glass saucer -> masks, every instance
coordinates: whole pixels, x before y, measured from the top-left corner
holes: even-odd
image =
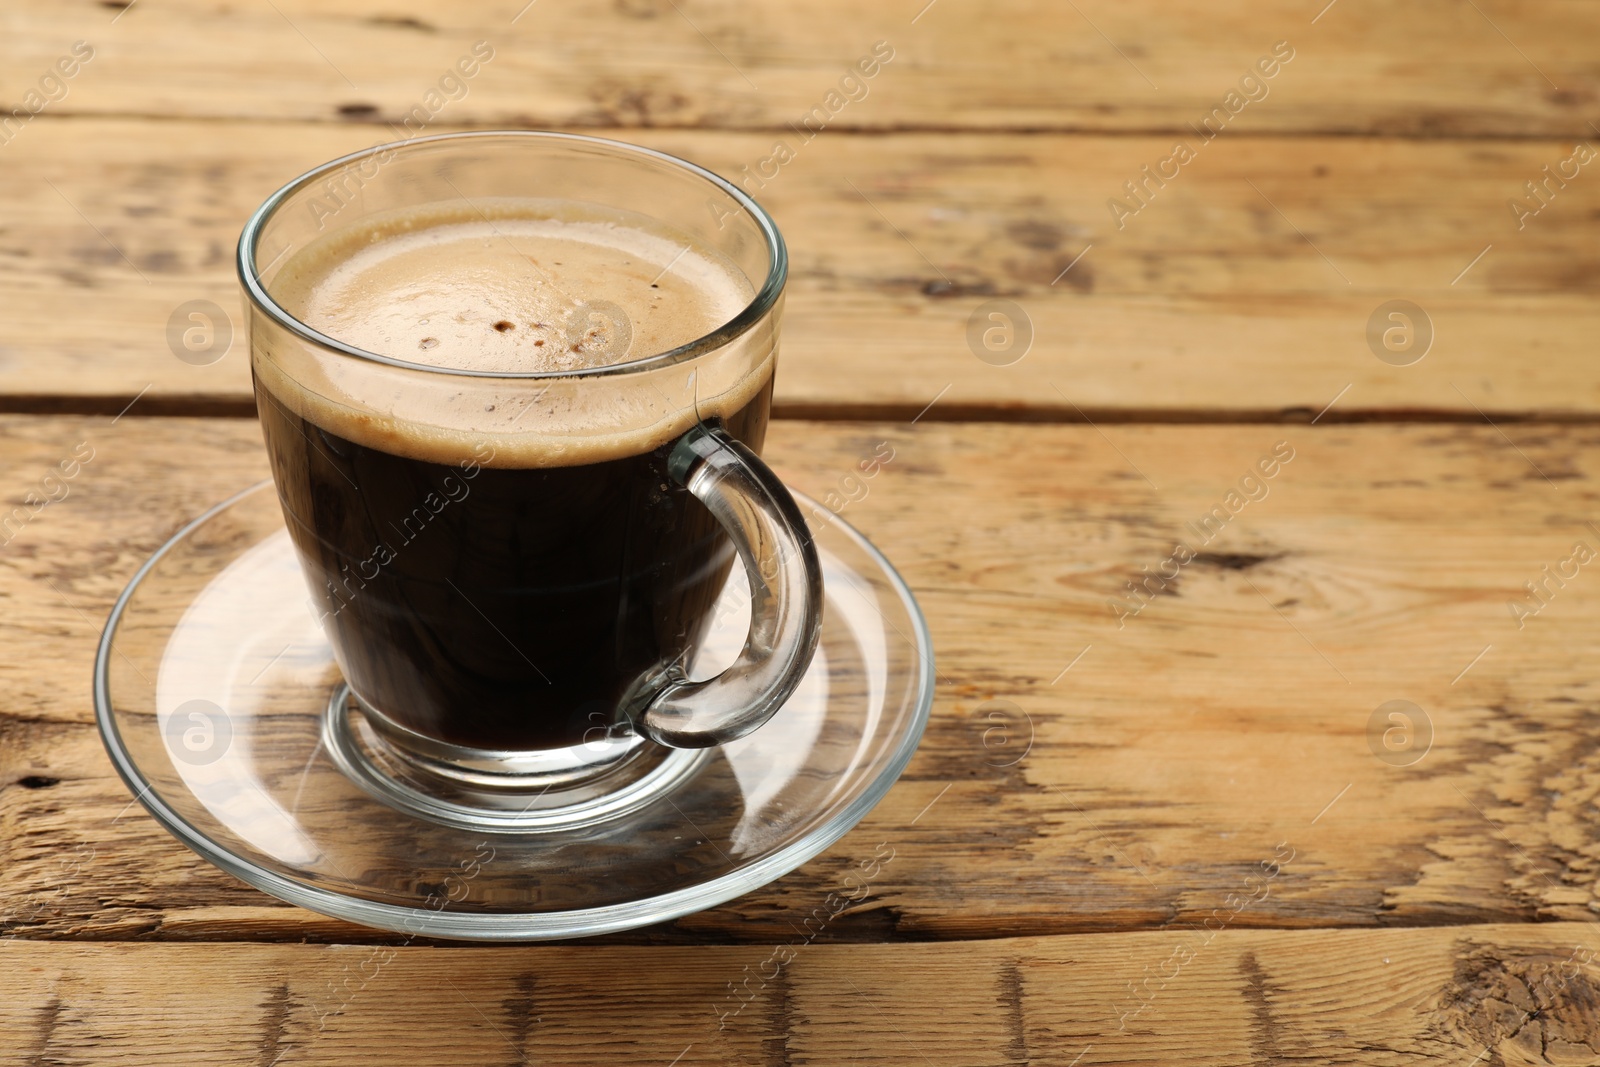
[[[121,776],[147,810],[185,845],[241,880],[284,900],[337,918],[408,934],[493,941],[528,941],[594,935],[662,922],[733,899],[790,872],[837,841],[883,797],[910,759],[930,714],[934,681],[931,641],[921,614],[905,582],[867,539],[834,517],[812,528],[824,570],[826,596],[821,644],[801,687],[769,723],[729,746],[689,753],[670,753],[605,796],[579,798],[578,816],[474,820],[404,802],[381,781],[383,766],[362,760],[346,720],[341,677],[317,620],[270,481],[237,494],[184,527],[140,569],[113,608],[100,644],[95,673],[95,710],[104,741]],[[708,677],[733,660],[745,636],[750,609],[742,568],[734,568],[691,674]],[[795,493],[807,515],[829,513]]]

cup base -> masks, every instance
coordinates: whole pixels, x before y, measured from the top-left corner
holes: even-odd
[[[483,750],[440,743],[402,727],[355,696],[345,682],[330,693],[322,728],[324,746],[345,775],[368,794],[394,808],[434,823],[488,832],[557,832],[608,821],[651,803],[697,770],[707,752],[667,749],[631,732],[564,749],[530,752]]]

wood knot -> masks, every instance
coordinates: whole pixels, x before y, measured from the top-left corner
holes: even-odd
[[[1591,1062],[1600,1047],[1600,982],[1595,962],[1600,954],[1578,943],[1567,947],[1532,947],[1524,949],[1470,945],[1457,960],[1451,980],[1442,992],[1434,1026],[1441,1036],[1472,1054],[1489,1050],[1491,1063],[1509,1059],[1548,1062]]]

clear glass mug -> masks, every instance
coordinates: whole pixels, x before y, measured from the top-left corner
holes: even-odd
[[[542,132],[475,132],[417,139],[358,152],[311,171],[274,193],[245,225],[239,247],[255,391],[277,490],[321,619],[350,692],[350,718],[381,765],[426,789],[527,790],[590,781],[658,746],[699,749],[724,743],[759,727],[790,697],[812,659],[821,629],[822,577],[816,553],[795,501],[759,456],[768,416],[788,258],[772,218],[738,188],[700,167],[652,150],[597,138]],[[668,352],[634,353],[618,364],[544,373],[449,370],[354,348],[299,322],[273,298],[274,278],[296,251],[387,212],[461,200],[488,219],[504,198],[548,198],[644,215],[658,227],[721,253],[743,273],[754,296],[737,315],[708,334]],[[733,664],[712,678],[692,681],[686,671],[736,554],[750,587],[751,619],[745,647]],[[573,324],[627,315],[612,304],[577,309]]]

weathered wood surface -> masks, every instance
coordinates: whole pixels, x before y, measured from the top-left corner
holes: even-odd
[[[7,995],[0,1003],[0,1064],[112,1062],[131,1065],[366,1062],[380,1048],[385,1062],[475,1064],[765,1064],[868,1062],[887,1065],[1218,1063],[1317,1062],[1397,1067],[1409,1063],[1588,1064],[1600,1053],[1600,947],[1593,925],[1564,923],[1386,931],[1308,932],[1188,929],[946,945],[882,946],[795,945],[779,956],[764,947],[455,948],[276,945],[179,946],[0,943]]]
[[[1595,489],[1600,428],[1581,426],[1438,426],[1192,427],[833,424],[781,420],[773,425],[768,454],[789,483],[818,497],[863,485],[841,511],[896,561],[926,609],[938,653],[939,686],[929,733],[903,780],[856,831],[798,872],[734,902],[631,939],[782,942],[880,842],[896,850],[869,898],[829,923],[830,938],[945,939],[1158,927],[1202,918],[1248,888],[1261,863],[1294,850],[1270,896],[1235,919],[1238,926],[1362,926],[1591,918],[1599,905],[1592,817],[1600,775],[1592,739],[1600,725],[1590,647],[1600,605],[1587,565],[1570,562],[1576,541],[1600,551]],[[83,441],[95,450],[62,501],[41,511],[0,552],[0,732],[0,889],[10,932],[27,938],[387,939],[278,904],[188,854],[131,801],[100,749],[88,699],[94,635],[125,579],[183,520],[266,473],[256,425],[244,420],[142,418],[5,416],[0,431],[8,509]],[[1369,723],[1379,706],[1398,698],[1421,706],[1432,725],[1431,751],[1408,767],[1375,756]],[[1201,522],[1273,450],[1294,453],[1207,545],[1185,524]],[[1179,577],[1129,617],[1127,582],[1176,568]],[[884,440],[895,457],[873,480],[848,480]],[[1167,563],[1179,538],[1200,554],[1185,564]],[[1543,608],[1524,591],[1528,581],[1544,582]]]
[[[1171,138],[947,134],[821,135],[758,192],[787,232],[793,263],[777,403],[790,416],[913,416],[939,396],[930,418],[1307,420],[1339,396],[1327,419],[1407,416],[1592,418],[1600,409],[1600,365],[1591,356],[1600,318],[1594,298],[1600,231],[1600,184],[1584,170],[1520,229],[1505,202],[1571,150],[1560,142],[1393,141],[1340,138],[1232,138],[1225,133],[1118,230],[1105,203],[1126,181],[1170,151]],[[142,391],[147,412],[249,411],[247,356],[231,252],[244,218],[277,185],[321,161],[375,142],[380,132],[332,125],[72,120],[35,122],[7,147],[0,177],[0,305],[7,309],[0,349],[0,408],[116,412]],[[770,134],[640,130],[628,136],[733,174],[770,151]],[[1399,298],[1416,301],[1432,320],[1433,346],[1414,366],[1380,362],[1367,343],[1367,323],[1381,304]],[[1032,350],[1009,366],[982,362],[968,345],[968,322],[989,299],[1013,300],[1033,326]],[[177,359],[167,331],[177,307],[208,299],[230,316],[234,347],[211,366]]]
[[[1573,0],[1531,5],[1504,0],[1274,0],[1256,5],[824,0],[751,9],[725,0],[502,0],[439,5],[369,0],[68,0],[0,8],[0,412],[0,429],[0,1063],[390,1062],[1095,1064],[1168,1062],[1589,1063],[1600,1061],[1598,692],[1590,652],[1600,615],[1588,550],[1600,550],[1600,372],[1593,358],[1600,186],[1587,164],[1520,225],[1507,203],[1600,135],[1600,8]],[[434,949],[281,905],[186,852],[133,801],[102,753],[88,696],[95,636],[125,580],[182,521],[266,473],[257,427],[246,419],[148,417],[250,411],[243,334],[214,366],[180,362],[166,336],[176,306],[208,299],[240,323],[231,255],[240,224],[266,193],[310,165],[396,135],[408,115],[429,133],[464,127],[573,128],[661,147],[738,178],[788,140],[797,156],[755,191],[781,222],[794,258],[770,457],[791,485],[833,501],[901,567],[930,618],[941,674],[931,725],[908,773],[858,829],[802,869],[728,905],[596,945]],[[1280,39],[1296,56],[1143,207],[1122,186],[1166,157]],[[1393,298],[1421,304],[1437,339],[1415,366],[1380,363],[1365,337],[1369,316]],[[991,298],[1018,303],[1036,334],[1025,359],[994,367],[968,349],[968,319]],[[894,849],[868,895],[806,937],[857,859]],[[895,55],[850,101],[828,95],[879,40]],[[1249,500],[1225,495],[1281,440],[1295,453]],[[461,92],[426,95],[480,39],[495,50]],[[95,53],[62,83],[42,81],[79,40]],[[874,480],[850,478],[885,440],[896,457]],[[1432,738],[1388,714],[1398,699],[1422,709]],[[793,126],[819,105],[835,113],[803,145]],[[1187,525],[1239,508],[1209,544]],[[66,482],[45,478],[88,447],[94,456]],[[24,498],[67,495],[34,515]],[[1141,208],[1116,224],[1108,199]]]
[[[96,55],[51,110],[62,113],[338,120],[352,116],[397,120],[479,39],[495,48],[494,59],[445,110],[453,121],[493,125],[637,125],[781,127],[815,107],[877,40],[889,43],[896,56],[860,100],[839,109],[831,124],[850,128],[1180,129],[1206,115],[1281,40],[1295,55],[1237,121],[1260,132],[1589,136],[1600,75],[1592,48],[1600,14],[1580,0],[1533,4],[1494,0],[1389,4],[1371,0],[1294,0],[1198,7],[1173,0],[1062,5],[1040,0],[978,5],[922,0],[863,5],[840,0],[764,6],[758,14],[732,0],[584,0],[574,3],[497,0],[441,6],[414,0],[276,0],[269,4],[71,0],[8,8],[0,18],[0,68],[16,72],[7,92],[16,97],[78,39],[91,43]]]

